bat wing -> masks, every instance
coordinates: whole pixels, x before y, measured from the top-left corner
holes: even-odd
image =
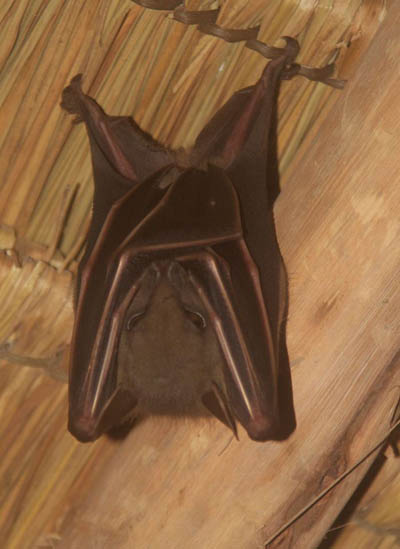
[[[115,117],[107,115],[94,99],[83,93],[81,86],[81,75],[77,75],[63,93],[61,106],[71,114],[76,114],[75,122],[85,122],[90,143],[94,178],[94,189],[92,217],[84,256],[79,264],[76,292],[76,321],[73,334],[69,389],[70,407],[70,425],[77,425],[71,429],[82,440],[93,439],[92,431],[95,422],[97,430],[104,431],[115,421],[115,417],[123,418],[135,403],[135,398],[130,391],[117,388],[118,395],[108,392],[108,402],[101,402],[101,410],[94,421],[90,409],[90,400],[98,402],[99,395],[86,393],[82,405],[82,384],[84,378],[91,379],[92,387],[99,370],[89,365],[91,346],[101,319],[107,290],[107,268],[112,254],[135,225],[139,223],[157,203],[166,191],[157,186],[159,172],[163,173],[172,163],[172,153],[149,136],[129,117]],[[91,324],[84,324],[89,317]]]
[[[203,395],[203,403],[231,427],[236,416],[253,439],[280,438],[278,431],[284,417],[288,418],[288,433],[294,426],[293,404],[285,395],[290,386],[286,349],[282,330],[287,303],[287,281],[276,237],[272,211],[272,205],[279,191],[276,145],[276,118],[279,84],[288,60],[283,56],[269,63],[258,84],[239,92],[215,116],[200,135],[190,156],[194,166],[209,161],[208,170],[171,168],[171,157],[169,151],[157,149],[156,171],[149,175],[145,168],[138,168],[137,145],[131,155],[125,138],[126,122],[113,121],[89,98],[79,97],[79,109],[67,94],[68,110],[79,114],[85,120],[91,142],[95,176],[95,193],[103,208],[94,207],[93,238],[80,270],[80,288],[72,347],[70,382],[70,430],[81,440],[92,440],[129,413],[138,404],[134,386],[122,386],[118,380],[118,347],[127,309],[140,288],[145,288],[146,299],[150,299],[157,282],[157,275],[150,265],[159,259],[179,262],[186,271],[210,318],[225,358],[223,387],[212,384],[215,388]]]
[[[275,418],[275,437],[284,439],[295,427],[295,422],[290,373],[284,330],[288,306],[287,275],[278,245],[272,207],[280,191],[277,146],[277,125],[278,97],[281,80],[296,50],[291,43],[287,55],[273,60],[267,65],[260,79],[255,85],[239,91],[228,101],[209,123],[197,139],[192,154],[197,161],[207,157],[225,169],[236,190],[239,199],[245,246],[229,243],[214,248],[219,256],[223,258],[230,264],[233,290],[236,301],[236,310],[243,326],[253,326],[247,332],[250,347],[258,356],[254,361],[262,387],[259,399],[269,403],[269,412],[264,411],[264,417]],[[249,275],[249,264],[242,252],[246,248],[257,272],[262,298],[258,292],[258,299],[251,298],[252,290],[246,293],[243,282]],[[263,334],[257,311],[262,299],[267,317],[271,338],[270,342]]]
[[[113,205],[135,186],[149,179],[157,172],[174,162],[173,153],[154,140],[150,135],[145,132],[128,116],[108,116],[94,99],[83,93],[81,86],[82,82],[82,76],[77,74],[63,92],[61,105],[68,113],[76,115],[75,122],[85,122],[91,148],[94,182],[93,208],[91,225],[89,231],[85,255],[81,264],[81,268],[89,257],[100,232]]]
[[[182,250],[201,249],[205,246],[236,239],[241,236],[240,214],[236,194],[231,183],[222,170],[211,166],[210,173],[189,169],[178,176],[177,180],[166,188],[162,184],[163,178],[168,172],[160,172],[151,180],[138,185],[113,206],[91,255],[83,270],[73,339],[70,378],[70,430],[81,440],[92,440],[113,424],[117,423],[137,403],[134,388],[118,387],[118,352],[120,335],[123,328],[127,309],[140,288],[146,286],[149,299],[157,281],[148,267],[158,259],[173,259]],[[120,405],[115,404],[123,393]]]

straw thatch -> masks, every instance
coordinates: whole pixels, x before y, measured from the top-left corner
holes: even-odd
[[[239,443],[230,440],[230,434],[214,422],[174,422],[152,418],[140,424],[122,444],[103,439],[89,446],[79,445],[66,431],[66,386],[57,380],[65,375],[73,319],[72,302],[73,277],[81,253],[90,210],[92,186],[89,150],[83,126],[74,126],[59,106],[61,91],[73,75],[83,72],[85,88],[112,114],[128,114],[163,143],[177,147],[190,145],[208,118],[236,90],[256,81],[266,61],[242,42],[229,43],[174,20],[172,12],[146,9],[126,0],[35,0],[3,0],[0,11],[2,81],[1,85],[0,292],[1,422],[0,439],[2,506],[0,529],[6,547],[152,547],[260,547],[285,523],[387,432],[399,381],[399,292],[395,274],[399,272],[398,171],[395,159],[399,137],[397,64],[400,8],[391,2],[386,20],[386,1],[269,0],[223,2],[216,23],[223,28],[246,29],[260,25],[257,39],[272,45],[283,35],[296,36],[301,44],[300,64],[321,67],[335,59],[339,76],[350,80],[344,92],[300,78],[283,84],[280,100],[280,155],[283,191],[276,208],[279,238],[291,281],[288,344],[292,366],[298,429],[287,442],[256,444],[242,436]],[[284,547],[315,547],[357,486],[374,455],[270,545]],[[186,1],[186,9],[212,9],[215,2]],[[44,376],[41,370],[21,366],[42,366],[52,377]]]

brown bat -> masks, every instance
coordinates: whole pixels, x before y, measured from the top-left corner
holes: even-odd
[[[237,419],[253,440],[284,439],[295,427],[290,377],[283,325],[287,309],[287,278],[276,238],[272,208],[279,191],[277,152],[277,100],[281,78],[289,78],[298,42],[287,38],[288,49],[269,63],[257,83],[234,94],[205,127],[189,152],[168,150],[140,129],[130,117],[108,116],[93,99],[82,92],[79,74],[63,92],[62,107],[85,122],[90,141],[95,183],[92,220],[85,254],[79,266],[76,297],[76,317],[72,344],[69,384],[69,431],[81,441],[90,441],[138,413],[207,415],[207,409],[235,432]]]

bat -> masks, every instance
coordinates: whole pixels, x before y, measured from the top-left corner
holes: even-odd
[[[82,75],[76,75],[64,90],[61,106],[86,126],[90,142],[94,179],[93,211],[85,251],[77,272],[75,315],[69,374],[69,430],[80,442],[92,441],[133,416],[142,414],[185,415],[214,415],[237,434],[237,421],[243,426],[252,440],[285,439],[295,427],[290,376],[284,330],[288,298],[287,278],[276,235],[273,216],[273,205],[280,191],[277,155],[277,101],[281,80],[291,77],[290,68],[299,47],[294,39],[286,38],[287,48],[268,64],[256,84],[236,92],[205,126],[189,151],[173,151],[163,146],[142,130],[130,117],[107,115],[95,100],[82,91]]]

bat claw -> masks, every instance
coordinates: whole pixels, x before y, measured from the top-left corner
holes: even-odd
[[[82,103],[84,95],[81,87],[82,81],[82,74],[77,74],[71,81],[69,86],[64,89],[62,95],[62,100],[60,106],[70,114],[75,114],[77,115],[74,119],[73,123],[75,124],[83,121]]]
[[[298,42],[295,38],[288,36],[283,36],[282,39],[285,40],[286,44],[285,50],[288,57],[288,63],[290,63],[294,61],[294,60],[297,56],[300,50],[300,47]]]
[[[238,440],[237,428],[236,423],[231,412],[221,389],[214,383],[213,386],[213,390],[208,392],[203,395],[202,400],[203,404],[212,414],[229,428],[231,429],[236,439]]]

